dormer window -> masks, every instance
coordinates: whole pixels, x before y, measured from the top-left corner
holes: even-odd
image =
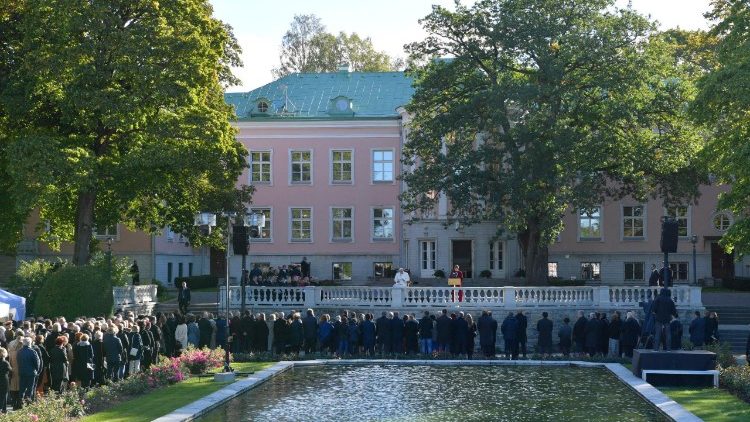
[[[268,103],[264,101],[259,101],[257,105],[257,111],[260,113],[267,113],[268,109]]]
[[[250,113],[251,116],[268,116],[271,112],[271,102],[266,98],[259,98],[254,101],[254,105],[251,110]]]
[[[329,114],[336,115],[353,115],[352,101],[350,98],[343,96],[339,96],[334,98],[330,101],[329,108]]]

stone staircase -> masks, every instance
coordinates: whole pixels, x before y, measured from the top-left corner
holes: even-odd
[[[750,304],[747,306],[707,306],[707,309],[717,312],[719,319],[719,337],[722,342],[729,342],[732,346],[733,353],[744,353],[746,349],[746,345],[747,339],[750,334]]]

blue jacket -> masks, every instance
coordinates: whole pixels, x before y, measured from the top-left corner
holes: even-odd
[[[38,354],[29,347],[25,346],[18,351],[17,357],[19,369],[19,377],[37,377],[41,369],[41,361]]]
[[[501,326],[501,331],[503,335],[505,341],[514,341],[517,339],[518,323],[516,319],[513,315],[508,315],[510,316],[506,317]]]
[[[135,347],[138,351],[135,357],[130,354],[130,350],[127,351],[128,356],[128,360],[141,360],[143,357],[143,342],[140,333],[131,332],[129,333],[130,345],[131,349]]]
[[[363,345],[368,346],[374,346],[376,338],[375,331],[376,328],[374,323],[370,320],[366,320],[362,322],[361,327],[362,341]]]
[[[690,339],[691,343],[696,346],[702,346],[705,341],[705,319],[701,317],[697,317],[692,320],[689,327]]]
[[[197,323],[193,322],[187,325],[187,329],[188,343],[194,345],[192,346],[197,347],[200,341],[200,330]]]
[[[329,339],[333,332],[334,328],[333,323],[332,325],[329,321],[325,321],[320,324],[318,332],[318,338],[321,343],[329,340]]]
[[[121,340],[113,334],[108,333],[104,335],[104,347],[106,359],[108,363],[119,363],[122,361],[123,347]]]

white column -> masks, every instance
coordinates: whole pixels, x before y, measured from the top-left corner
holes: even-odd
[[[320,297],[319,288],[316,286],[307,286],[303,288],[303,290],[305,296],[304,303],[306,308],[315,308]]]
[[[392,287],[392,296],[391,294],[392,301],[391,306],[396,308],[400,308],[403,306],[404,288],[398,288],[394,287],[393,289]]]
[[[594,307],[611,307],[609,292],[610,290],[609,286],[593,286],[594,292]]]

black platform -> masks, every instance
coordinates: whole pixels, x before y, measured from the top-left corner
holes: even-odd
[[[701,350],[687,351],[682,350],[676,351],[655,351],[647,349],[636,349],[633,354],[632,371],[634,375],[641,378],[643,369],[666,370],[684,370],[703,371],[716,369],[716,353]],[[708,376],[694,376],[663,374],[649,374],[649,383],[656,385],[710,385],[712,378]]]

